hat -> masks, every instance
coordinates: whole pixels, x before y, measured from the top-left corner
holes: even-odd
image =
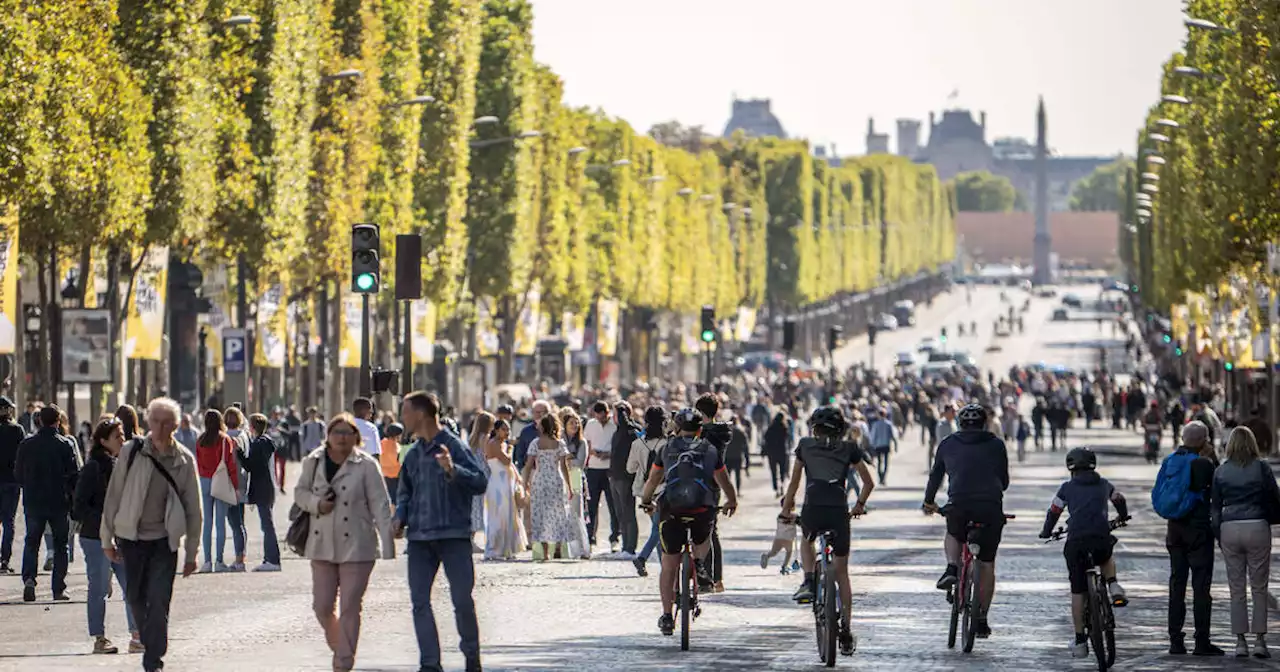
[[[4,410],[16,408],[11,399],[6,396],[0,396],[0,410]]]
[[[1181,435],[1182,444],[1187,447],[1194,448],[1202,447],[1208,441],[1209,432],[1208,427],[1203,423],[1199,421],[1191,421],[1182,428]]]

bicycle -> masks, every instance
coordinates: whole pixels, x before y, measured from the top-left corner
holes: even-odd
[[[821,532],[820,538],[822,543],[814,565],[814,597],[811,602],[815,620],[815,631],[820,661],[828,667],[835,667],[840,625],[843,619],[843,610],[848,606],[842,604],[836,574],[832,569],[834,562],[833,545],[834,531],[826,530]],[[856,651],[856,639],[853,650]]]
[[[1087,615],[1085,619],[1086,632],[1100,672],[1104,672],[1114,665],[1116,656],[1114,605],[1106,579],[1102,575],[1100,566],[1095,563],[1090,552],[1088,559],[1086,603]],[[1046,544],[1063,539],[1067,533],[1065,527],[1058,527],[1045,542]],[[1109,529],[1114,530],[1127,525],[1127,518],[1110,520]]]
[[[701,607],[698,600],[698,584],[693,552],[692,533],[687,524],[695,519],[691,516],[678,515],[677,518],[686,525],[685,541],[681,549],[679,588],[675,606],[680,615],[681,647],[684,652],[690,649],[690,633],[692,622],[701,615]],[[646,507],[641,505],[641,509],[651,513],[654,509],[653,505]],[[714,511],[720,511],[717,506]]]
[[[963,653],[971,653],[976,639],[976,627],[982,604],[981,582],[974,567],[979,551],[976,541],[976,534],[985,527],[984,523],[970,520],[966,526],[966,539],[962,546],[962,559],[957,580],[953,586],[947,589],[946,599],[952,605],[949,626],[947,647],[955,648],[958,629],[961,639]],[[951,511],[948,505],[937,511],[945,517]],[[1011,514],[1004,514],[1004,521],[1012,520],[1016,517]]]

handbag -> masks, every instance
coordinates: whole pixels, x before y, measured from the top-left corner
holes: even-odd
[[[1263,475],[1264,483],[1269,483],[1269,487],[1265,487],[1264,504],[1265,517],[1269,525],[1280,525],[1280,489],[1276,485],[1276,479],[1268,462],[1262,458],[1257,460]]]
[[[217,500],[233,506],[239,503],[238,494],[235,486],[231,481],[225,458],[226,444],[225,439],[220,445],[220,454],[216,470],[211,480],[211,496]]]
[[[300,507],[295,502],[290,509],[288,518],[291,522],[285,536],[285,541],[288,548],[298,556],[305,557],[306,546],[311,533],[310,528],[311,514]],[[314,467],[311,482],[312,488],[314,488],[316,473],[319,468],[317,463]]]

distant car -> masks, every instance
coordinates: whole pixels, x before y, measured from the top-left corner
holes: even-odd
[[[926,353],[930,353],[938,349],[937,341],[931,337],[924,337],[917,347],[917,351]]]
[[[1052,317],[1052,321],[1068,321],[1068,311],[1064,308],[1058,308],[1053,311]]]
[[[899,325],[898,321],[893,315],[886,313],[882,313],[877,318],[875,322],[877,329],[881,330],[890,331],[898,329]]]
[[[955,370],[953,362],[930,362],[922,365],[920,375],[922,379],[929,380],[934,378],[941,377],[954,373]]]
[[[1052,298],[1056,296],[1056,290],[1052,287],[1041,287],[1035,290],[1035,296],[1041,298]]]
[[[1065,294],[1062,300],[1063,305],[1069,307],[1079,309],[1083,307],[1083,303],[1081,298],[1074,294]]]
[[[949,363],[954,363],[955,359],[955,353],[945,352],[934,350],[928,354],[928,363],[938,363],[942,362]]]
[[[902,366],[906,367],[915,365],[915,356],[910,352],[898,352],[896,362],[897,366]]]

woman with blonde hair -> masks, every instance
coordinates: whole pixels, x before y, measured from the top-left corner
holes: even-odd
[[[1236,427],[1228,436],[1225,451],[1226,460],[1215,471],[1210,498],[1211,520],[1227,569],[1232,631],[1237,636],[1236,657],[1250,656],[1247,634],[1255,634],[1253,656],[1260,658],[1270,658],[1265,639],[1267,628],[1267,604],[1272,542],[1270,524],[1277,521],[1275,515],[1280,509],[1280,488],[1268,463],[1261,459],[1257,443],[1252,431],[1246,427]],[[1252,612],[1247,606],[1246,579],[1253,596]]]
[[[486,447],[495,417],[487,412],[481,411],[473,418],[467,439],[467,446],[487,478],[491,476],[486,454]],[[483,552],[484,548],[480,547],[474,540],[476,533],[485,533],[485,520],[484,516],[485,494],[473,496],[471,511],[471,528],[473,552]]]
[[[389,561],[395,557],[394,537],[390,502],[377,459],[355,448],[362,440],[353,416],[343,413],[329,421],[324,444],[305,457],[294,493],[295,504],[310,515],[310,533],[304,555],[311,560],[313,587],[313,609],[333,654],[332,663],[334,672],[346,672],[354,667],[361,622],[362,600],[377,558]]]

